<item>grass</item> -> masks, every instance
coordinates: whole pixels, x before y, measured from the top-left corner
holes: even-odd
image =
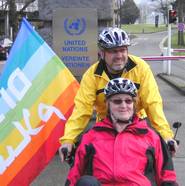
[[[185,49],[185,46],[179,46],[178,43],[178,31],[177,31],[172,35],[171,42],[171,48],[180,49]],[[182,55],[180,56],[185,55],[185,52],[174,52],[173,55]],[[167,39],[164,44],[164,46],[168,47],[167,46],[167,41],[168,43]],[[184,34],[184,43],[185,41],[185,32]]]
[[[126,31],[127,33],[131,35],[131,37],[134,37],[134,34],[149,33],[165,31],[167,31],[167,29],[166,25],[160,25],[156,28],[154,24],[130,24],[128,25],[122,25],[122,29]],[[178,38],[178,32],[176,28],[177,28],[177,25],[172,25],[172,28],[176,30],[174,34],[172,36],[171,45],[172,43],[172,48],[181,48],[185,49],[185,46],[180,46],[177,44]],[[175,52],[174,55],[185,55],[185,52]],[[167,39],[164,44],[164,46],[168,47],[167,46]],[[184,42],[185,40],[185,31],[184,33]]]
[[[155,32],[166,31],[167,29],[166,25],[160,25],[157,27],[156,28],[154,24],[130,24],[128,25],[122,25],[122,29],[126,31],[128,34],[132,34],[147,33],[151,33]]]

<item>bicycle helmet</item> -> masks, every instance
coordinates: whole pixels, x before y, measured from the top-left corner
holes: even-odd
[[[131,81],[127,79],[121,78],[116,78],[111,80],[107,83],[107,84],[104,90],[104,95],[105,93],[106,98],[110,98],[112,96],[116,94],[128,94],[133,97],[136,97],[137,95],[137,89],[134,83]]]
[[[130,40],[126,32],[119,28],[109,27],[110,28],[105,28],[99,35],[98,42],[98,46],[103,49],[109,49],[117,47],[125,46],[129,46],[130,44]]]

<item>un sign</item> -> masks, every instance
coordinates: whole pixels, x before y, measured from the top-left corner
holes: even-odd
[[[86,29],[86,22],[85,18],[80,18],[72,19],[66,18],[64,21],[64,29],[66,32],[68,34],[72,36],[75,35],[80,35],[84,33]]]

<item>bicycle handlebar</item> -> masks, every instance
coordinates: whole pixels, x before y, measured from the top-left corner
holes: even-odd
[[[61,151],[64,156],[64,161],[66,161],[70,166],[71,168],[73,166],[74,160],[74,151],[73,149],[69,156],[68,151],[68,150],[65,146],[64,148],[61,148]]]

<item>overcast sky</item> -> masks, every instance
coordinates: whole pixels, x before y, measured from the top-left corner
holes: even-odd
[[[141,0],[134,0],[136,4],[137,2],[137,4],[140,3]]]
[[[147,0],[134,0],[136,4],[140,4],[141,2],[145,2]]]

